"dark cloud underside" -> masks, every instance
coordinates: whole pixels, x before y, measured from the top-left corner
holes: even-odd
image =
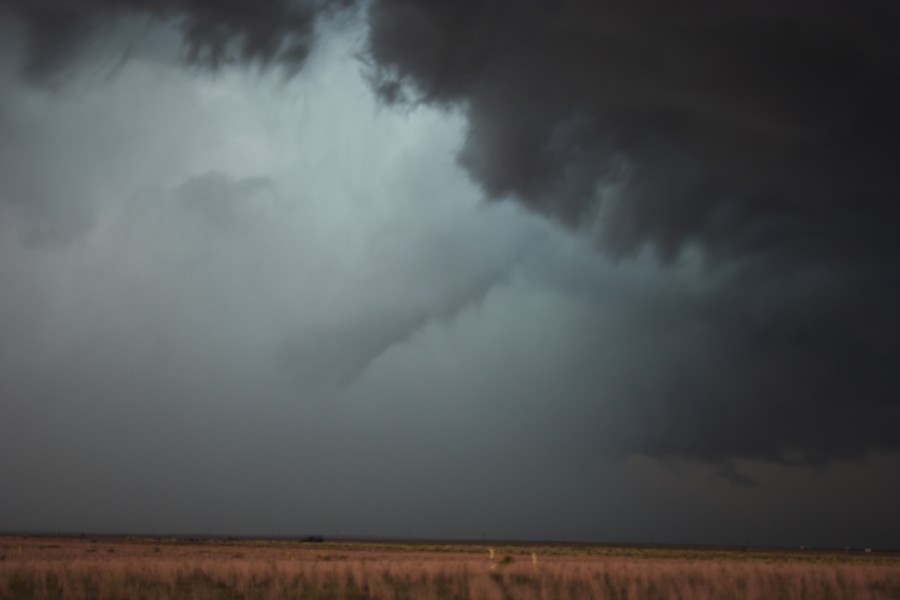
[[[635,449],[659,456],[744,457],[815,462],[899,447],[890,423],[898,419],[900,330],[894,307],[900,303],[900,237],[896,236],[898,173],[893,161],[900,155],[900,43],[896,34],[900,11],[890,3],[712,2],[458,2],[383,0],[371,5],[371,59],[383,97],[460,107],[468,117],[468,136],[458,160],[491,198],[514,198],[536,211],[575,227],[597,230],[600,246],[621,257],[648,245],[670,262],[689,245],[700,250],[709,266],[708,287],[691,295],[678,318],[660,320],[655,334],[662,344],[674,337],[673,354],[654,359],[671,364],[651,393],[622,400],[645,406],[648,435]],[[696,348],[685,358],[678,349]],[[653,308],[657,316],[672,307]]]
[[[30,52],[23,67],[26,76],[39,81],[73,60],[73,54],[88,42],[92,35],[119,19],[130,17],[146,17],[162,23],[173,23],[183,32],[186,60],[215,68],[239,62],[254,62],[262,65],[281,64],[293,72],[302,67],[313,45],[317,18],[335,13],[353,4],[349,1],[328,2],[321,0],[268,0],[264,2],[175,0],[2,0],[0,6],[16,15],[24,25]]]
[[[635,334],[643,333],[648,385],[639,370],[617,399],[642,417],[644,434],[636,437],[627,451],[717,461],[744,458],[812,464],[862,456],[874,450],[900,450],[893,424],[900,422],[898,366],[900,362],[900,236],[896,235],[900,145],[900,8],[889,2],[667,2],[374,0],[366,6],[370,37],[365,57],[382,100],[409,101],[462,110],[468,127],[458,161],[490,199],[511,198],[537,213],[596,235],[598,246],[616,258],[630,257],[650,247],[669,269],[691,251],[702,256],[706,269],[702,285],[674,298],[648,299],[628,317]],[[135,14],[177,24],[184,36],[188,60],[215,67],[234,61],[301,67],[313,42],[317,17],[343,3],[92,0],[85,2],[4,0],[0,5],[22,18],[30,48],[23,69],[39,80],[108,20]],[[367,352],[325,377],[339,381],[366,365]],[[204,194],[217,179],[191,183],[195,209],[207,210]],[[599,293],[590,282],[561,278],[563,285]]]
[[[829,221],[858,215],[881,216],[893,213],[892,195],[898,176],[890,161],[897,151],[900,45],[895,34],[900,12],[890,4],[871,2],[853,6],[783,2],[691,3],[687,6],[663,2],[457,2],[385,0],[373,4],[371,51],[385,94],[401,90],[424,102],[462,105],[469,119],[469,137],[460,157],[462,163],[492,197],[513,196],[536,210],[574,224],[603,216],[604,246],[625,253],[648,241],[669,256],[686,243],[698,242],[715,252],[745,253],[804,238],[828,235],[827,245],[852,243],[827,229]]]

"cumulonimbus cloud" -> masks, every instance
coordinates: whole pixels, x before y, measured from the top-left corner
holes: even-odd
[[[411,101],[458,108],[467,116],[468,134],[458,160],[490,198],[511,198],[559,222],[596,231],[599,246],[619,257],[650,247],[665,261],[675,260],[687,247],[698,250],[712,270],[707,287],[690,298],[684,309],[688,323],[670,322],[659,337],[706,349],[685,359],[646,348],[647,361],[671,361],[654,393],[662,397],[621,399],[646,407],[647,431],[632,450],[657,456],[746,457],[788,462],[820,462],[898,447],[894,435],[883,424],[897,419],[900,388],[893,371],[900,358],[900,325],[893,309],[900,301],[900,237],[896,236],[898,175],[893,157],[900,156],[900,43],[896,34],[900,10],[884,2],[865,2],[852,7],[794,2],[637,2],[441,1],[381,0],[370,7],[370,58],[376,86],[387,101]]]
[[[900,362],[900,272],[900,238],[897,234],[900,140],[900,7],[875,0],[846,4],[800,2],[625,2],[508,0],[372,0],[365,9],[369,35],[365,52],[375,88],[386,102],[412,101],[459,110],[466,116],[467,134],[458,161],[490,199],[510,198],[555,221],[596,232],[599,247],[616,256],[632,255],[649,246],[665,261],[675,261],[686,248],[697,249],[711,269],[710,282],[686,310],[697,326],[683,327],[685,345],[693,335],[709,351],[678,361],[658,388],[663,398],[632,400],[657,407],[648,434],[634,450],[658,456],[686,456],[712,460],[746,457],[789,462],[822,462],[900,448],[900,439],[887,424],[898,422],[900,386],[894,371]],[[101,21],[126,13],[143,13],[181,26],[189,60],[214,67],[233,60],[300,67],[309,51],[318,16],[354,2],[220,2],[193,0],[91,0],[87,2],[3,0],[0,5],[21,17],[31,45],[25,72],[38,75],[60,60]]]

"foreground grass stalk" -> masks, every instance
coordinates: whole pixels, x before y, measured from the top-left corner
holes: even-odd
[[[64,600],[132,598],[138,600],[195,599],[414,600],[488,600],[578,598],[629,600],[735,598],[754,600],[845,598],[884,600],[900,598],[900,561],[886,559],[880,563],[786,561],[772,555],[771,560],[753,560],[680,558],[543,555],[539,564],[536,552],[530,550],[531,560],[485,560],[484,554],[419,551],[415,546],[392,550],[355,547],[235,543],[223,544],[76,543],[26,544],[22,552],[5,552],[0,543],[0,600],[49,599]]]

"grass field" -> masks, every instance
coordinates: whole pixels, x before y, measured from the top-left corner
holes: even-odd
[[[492,547],[472,544],[413,544],[345,542],[305,543],[290,541],[224,540],[198,540],[167,538],[80,538],[0,537],[0,599],[164,599],[379,599],[390,600],[439,599],[613,599],[617,600],[690,599],[838,599],[851,598],[897,600],[900,596],[900,555],[872,553],[639,547],[518,545]]]

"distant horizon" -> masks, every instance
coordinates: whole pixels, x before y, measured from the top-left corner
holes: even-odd
[[[206,540],[223,541],[284,541],[314,544],[321,541],[309,541],[302,538],[322,536],[321,542],[346,542],[425,545],[451,545],[538,546],[632,548],[683,548],[745,550],[776,550],[823,551],[900,554],[900,547],[857,546],[736,544],[719,543],[635,542],[616,541],[514,538],[509,539],[489,538],[360,536],[312,532],[292,534],[258,534],[194,533],[163,532],[159,533],[139,532],[100,532],[0,531],[0,537],[58,538],[63,539],[74,538],[151,539],[170,539],[202,542]]]

